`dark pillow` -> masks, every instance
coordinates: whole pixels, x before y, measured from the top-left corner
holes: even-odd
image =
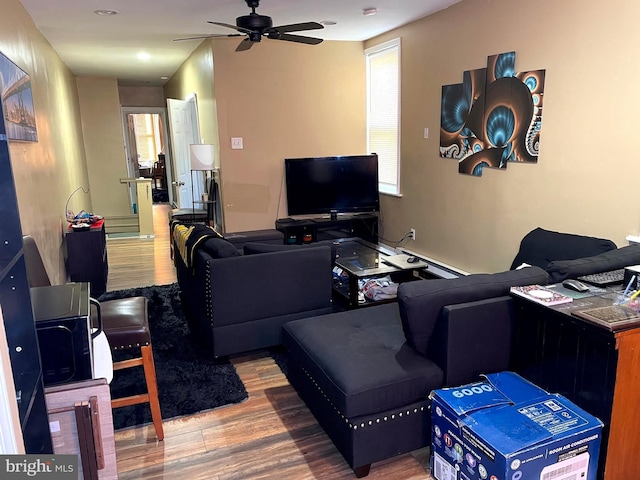
[[[208,254],[214,259],[232,257],[241,255],[241,253],[237,250],[233,244],[221,238],[209,238],[200,244],[199,248]]]
[[[597,255],[573,260],[556,261],[550,262],[546,269],[550,276],[550,282],[555,283],[560,282],[568,278],[574,278],[585,275],[610,271],[620,269],[632,265],[640,264],[640,245],[631,245]]]
[[[427,347],[437,321],[444,306],[464,303],[508,295],[511,286],[539,284],[544,285],[548,283],[548,273],[538,267],[534,266],[492,274],[477,274],[451,279],[441,279],[417,281],[402,283],[398,289],[398,299],[403,328],[408,344],[423,355],[428,356]]]
[[[258,254],[304,248],[308,248],[327,245],[331,248],[332,265],[335,261],[337,250],[337,245],[334,241],[326,240],[307,244],[297,245],[275,244],[269,244],[254,242],[247,243],[244,247],[244,255]]]
[[[519,250],[511,266],[512,270],[524,263],[537,266],[545,269],[550,261],[569,260],[596,255],[618,248],[611,240],[587,236],[549,231],[538,227],[530,232],[522,239]]]

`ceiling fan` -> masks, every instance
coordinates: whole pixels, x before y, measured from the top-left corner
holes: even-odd
[[[321,43],[323,39],[292,34],[289,32],[295,32],[319,29],[325,28],[322,24],[315,22],[309,22],[277,26],[274,27],[271,17],[256,13],[256,10],[259,6],[259,0],[245,0],[246,4],[252,11],[250,14],[242,16],[236,18],[236,25],[227,24],[222,22],[208,21],[211,24],[233,29],[242,33],[228,34],[217,34],[202,36],[177,39],[175,41],[189,40],[216,37],[222,37],[247,36],[237,47],[235,51],[244,51],[250,49],[255,42],[260,42],[263,36],[270,39],[288,41],[313,45]]]

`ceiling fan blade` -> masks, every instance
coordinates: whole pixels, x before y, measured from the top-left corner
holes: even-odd
[[[244,36],[244,34],[238,33],[236,34],[215,34],[199,36],[189,37],[175,39],[172,41],[184,41],[202,39],[210,38],[233,37]]]
[[[225,23],[219,22],[209,21],[206,23],[209,23],[215,25],[233,29],[247,34],[252,33],[252,30]]]
[[[322,42],[324,39],[288,34],[282,34],[278,37],[274,39],[294,42],[307,44],[312,45],[316,45]]]
[[[320,29],[322,29],[325,27],[323,25],[316,22],[306,22],[302,23],[292,24],[274,27],[272,29],[277,31],[281,33],[301,31]]]
[[[240,42],[240,43],[236,49],[235,51],[237,52],[241,51],[245,51],[251,48],[252,47],[254,42],[249,38],[247,38]]]

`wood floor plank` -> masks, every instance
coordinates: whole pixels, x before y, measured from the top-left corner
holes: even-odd
[[[230,359],[250,395],[246,401],[181,418],[164,420],[165,441],[157,442],[152,424],[117,431],[115,435],[119,480],[180,480],[244,480],[275,479],[354,480],[355,475],[280,370],[267,350],[235,356]],[[108,239],[107,244],[109,270],[108,291],[144,286],[170,284],[177,280],[169,250],[168,205],[153,205],[155,239],[126,238]],[[425,448],[372,465],[368,480],[433,480],[429,473],[429,450]]]

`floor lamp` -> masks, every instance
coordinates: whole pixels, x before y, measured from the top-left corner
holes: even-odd
[[[195,206],[193,178],[193,171],[200,171],[205,172],[214,170],[215,162],[215,146],[211,144],[190,144],[190,163],[192,178],[191,177],[192,197],[192,203],[194,218],[195,216]],[[209,210],[208,206],[211,201],[209,198],[209,192],[207,191],[206,178],[206,174],[203,172],[204,182],[204,192],[202,200],[202,203],[207,214],[207,220],[209,220]]]

